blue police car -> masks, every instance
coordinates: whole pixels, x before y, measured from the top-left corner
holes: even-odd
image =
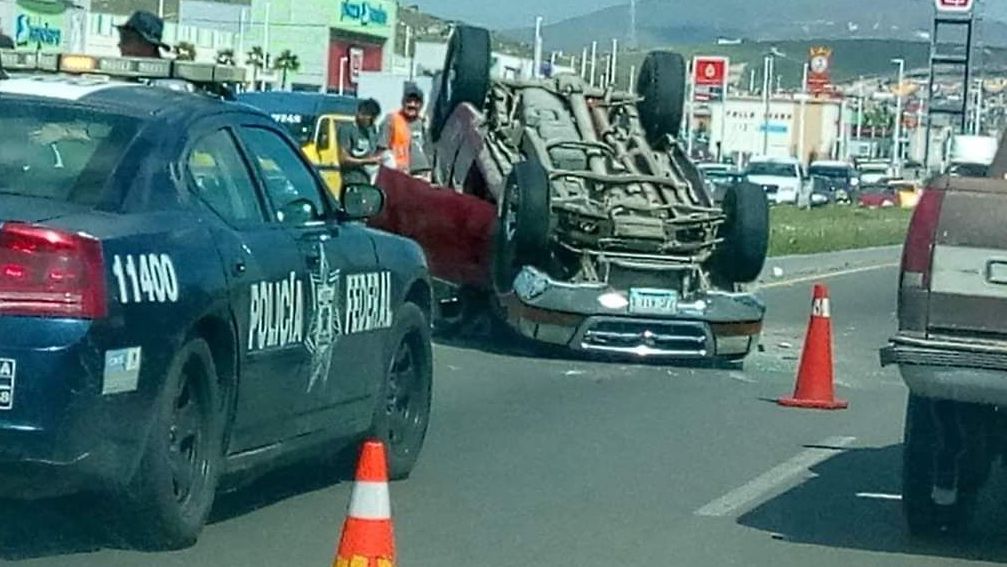
[[[405,478],[414,466],[425,437],[431,403],[430,282],[423,251],[410,240],[366,228],[359,220],[379,212],[383,196],[374,186],[350,186],[338,206],[288,134],[264,113],[210,96],[84,75],[40,73],[37,69],[173,77],[199,69],[166,62],[0,53],[9,77],[0,81],[0,497],[30,498],[86,490],[107,494],[132,541],[147,548],[171,548],[193,544],[206,520],[218,487],[308,454],[354,455],[353,446],[368,435],[386,440],[392,477]]]

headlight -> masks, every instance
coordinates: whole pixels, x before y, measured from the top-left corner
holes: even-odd
[[[629,303],[627,298],[622,293],[616,292],[609,292],[599,296],[597,299],[600,305],[608,309],[622,309],[627,307]]]
[[[542,295],[549,288],[549,280],[547,276],[541,272],[531,267],[525,266],[514,280],[513,288],[518,297],[525,301],[530,301]]]

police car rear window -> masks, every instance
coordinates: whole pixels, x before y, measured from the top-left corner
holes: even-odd
[[[132,118],[75,107],[42,102],[0,101],[0,194],[42,198],[83,205],[94,205],[101,201],[106,182],[138,129],[138,121]]]

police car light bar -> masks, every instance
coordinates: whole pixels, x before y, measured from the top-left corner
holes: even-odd
[[[246,72],[244,68],[190,62],[145,58],[101,57],[77,54],[54,54],[0,50],[0,68],[9,71],[29,71],[58,72],[76,74],[97,74],[115,77],[161,79],[179,79],[197,83],[237,83],[245,81]]]

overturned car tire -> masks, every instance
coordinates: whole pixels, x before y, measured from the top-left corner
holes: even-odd
[[[753,281],[758,277],[764,266],[768,250],[769,228],[769,206],[767,197],[761,187],[750,183],[739,183],[728,188],[722,204],[727,219],[720,229],[720,235],[723,240],[713,256],[713,270],[716,275],[732,283],[745,283]]]
[[[669,135],[673,138],[679,135],[683,119],[686,85],[686,66],[684,58],[678,53],[662,51],[648,53],[642,65],[636,87],[637,93],[644,98],[637,105],[642,125],[645,131],[648,142],[657,149],[664,150]]]
[[[491,42],[489,31],[483,28],[464,26],[459,26],[454,30],[449,41],[444,67],[432,113],[430,128],[433,141],[439,140],[442,131],[453,111],[462,103],[469,103],[481,107],[484,102],[490,86]]]
[[[550,188],[548,176],[544,167],[537,160],[517,163],[507,178],[495,241],[494,268],[494,281],[498,292],[506,292],[511,289],[514,279],[524,265],[544,267],[549,260],[550,210]]]

